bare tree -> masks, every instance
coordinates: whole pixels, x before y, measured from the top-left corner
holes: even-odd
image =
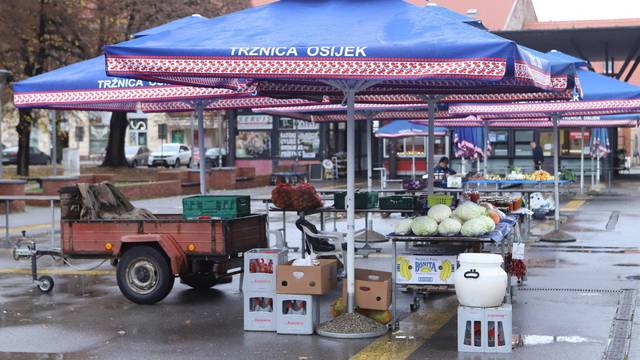
[[[21,80],[72,63],[99,55],[103,45],[126,40],[134,33],[182,17],[197,13],[207,17],[214,17],[231,11],[235,11],[249,6],[249,0],[180,0],[168,2],[153,0],[89,0],[85,1],[69,0],[1,0],[0,5],[0,57],[0,67],[4,67],[13,72],[15,80]],[[35,113],[29,110],[20,110],[19,115],[19,123],[16,129],[19,137],[18,166],[18,174],[27,176],[30,131],[36,118]],[[122,115],[114,115],[115,120],[110,130],[123,138],[118,141],[109,142],[104,166],[125,166],[124,147],[127,122],[122,120]],[[121,149],[112,150],[113,145]]]

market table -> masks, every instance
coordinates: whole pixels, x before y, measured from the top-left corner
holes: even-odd
[[[399,322],[397,318],[396,298],[397,286],[397,243],[401,242],[407,244],[414,243],[423,243],[433,245],[443,245],[453,247],[463,247],[467,249],[471,248],[477,251],[481,250],[484,245],[489,244],[499,245],[500,249],[500,254],[504,259],[507,252],[507,248],[511,248],[514,242],[514,236],[520,242],[519,232],[517,219],[511,219],[508,224],[501,222],[496,228],[494,232],[478,237],[450,236],[427,236],[401,235],[393,233],[387,235],[387,239],[392,241],[392,318],[392,322],[394,331],[399,329]],[[511,303],[511,276],[507,276],[507,290],[506,299],[507,303]],[[503,267],[506,272],[506,265],[503,261]]]

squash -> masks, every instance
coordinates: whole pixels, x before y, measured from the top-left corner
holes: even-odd
[[[498,225],[500,221],[500,217],[497,212],[493,210],[489,210],[488,212],[488,216],[493,220],[496,225]]]

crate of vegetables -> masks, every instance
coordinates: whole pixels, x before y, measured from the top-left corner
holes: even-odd
[[[379,197],[379,208],[383,210],[404,210],[415,211],[417,204],[417,197],[412,196],[395,195],[391,196]]]
[[[355,209],[368,209],[377,207],[378,203],[378,192],[355,192]],[[334,207],[337,209],[345,209],[345,204],[346,192],[340,192],[338,193],[334,193]]]

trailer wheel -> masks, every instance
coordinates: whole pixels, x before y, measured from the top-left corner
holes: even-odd
[[[51,291],[52,290],[54,286],[54,282],[52,277],[46,275],[38,278],[38,282],[39,282],[37,286],[39,290],[43,293],[47,293]]]
[[[160,250],[149,246],[137,246],[128,250],[123,254],[118,262],[117,269],[117,280],[118,286],[125,297],[131,301],[138,304],[153,304],[160,301],[166,297],[173,287],[175,278],[171,272],[169,263]]]
[[[185,275],[181,276],[180,281],[184,284],[189,286],[197,290],[206,290],[216,285],[218,281],[216,274],[212,273],[200,273],[198,274],[193,274]]]

